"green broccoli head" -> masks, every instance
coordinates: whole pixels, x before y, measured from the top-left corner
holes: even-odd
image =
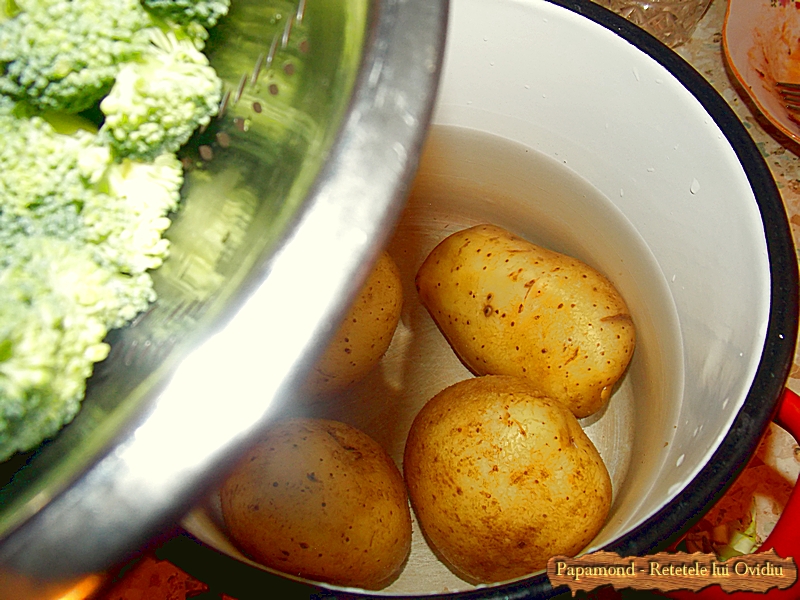
[[[126,159],[119,163],[113,163],[105,173],[103,187],[106,193],[95,195],[82,211],[82,221],[86,240],[98,247],[98,260],[113,266],[122,273],[136,275],[160,267],[168,253],[168,241],[162,238],[162,234],[171,224],[168,214],[178,206],[180,199],[180,190],[183,183],[183,167],[174,154],[164,154],[149,162],[143,162]]]
[[[0,0],[0,22],[8,19],[16,15],[19,11],[17,4],[14,0]]]
[[[74,130],[69,134],[58,133],[49,122],[39,117],[24,119],[0,116],[0,134],[5,142],[0,149],[0,271],[14,257],[19,240],[26,236],[58,238],[82,245],[98,265],[118,275],[109,282],[118,300],[103,320],[110,327],[121,327],[156,299],[148,271],[161,265],[168,252],[168,242],[161,237],[170,224],[168,214],[178,206],[183,178],[182,165],[175,155],[167,154],[145,163],[131,160],[115,161],[96,135],[81,128],[70,127],[63,119],[56,120],[61,130]],[[31,169],[30,164],[38,164],[38,170]]]
[[[218,111],[222,95],[222,82],[205,56],[189,40],[178,40],[173,32],[165,33],[160,30],[151,30],[153,44],[150,51],[139,60],[130,62],[123,66],[111,91],[99,104],[105,118],[101,132],[117,156],[146,160],[150,160],[164,153],[174,153],[189,140],[196,129],[207,124]]]
[[[59,135],[50,124],[41,117],[19,118],[11,116],[0,116],[0,135],[4,141],[0,148],[0,196],[2,200],[3,226],[0,230],[0,236],[6,237],[20,231],[31,234],[75,236],[81,227],[79,215],[82,206],[94,193],[93,182],[100,178],[111,161],[110,152],[95,143],[93,134],[81,130],[72,135]]]
[[[109,349],[103,340],[109,329],[124,326],[156,299],[149,270],[161,265],[169,249],[161,234],[170,225],[168,214],[178,206],[183,178],[182,165],[174,154],[161,155],[151,161],[115,160],[109,148],[76,117],[53,115],[22,118],[0,113],[0,212],[0,462],[16,452],[28,450],[53,435],[77,413],[95,362],[105,359]]]
[[[97,103],[110,90],[121,64],[139,56],[148,47],[149,35],[145,29],[152,25],[151,17],[138,0],[17,0],[20,13],[0,23],[0,93],[28,103],[38,110],[82,111]]]
[[[175,152],[219,111],[223,84],[201,50],[210,28],[228,9],[230,0],[0,0],[0,181],[0,462],[17,452],[29,450],[55,434],[77,414],[95,363],[104,360],[110,350],[104,340],[108,330],[128,324],[157,298],[150,272],[164,262],[170,246],[162,236],[179,204],[184,172]]]
[[[174,21],[184,25],[192,23],[197,23],[207,28],[215,25],[222,16],[226,15],[230,7],[230,0],[142,0],[143,5],[154,14],[162,18]]]
[[[97,134],[87,131],[75,117],[70,116],[46,119],[36,116],[24,119],[0,116],[0,134],[5,142],[0,148],[0,196],[3,200],[0,210],[0,247],[12,248],[18,235],[50,236],[78,241],[88,245],[96,261],[128,276],[135,276],[160,265],[167,254],[167,243],[160,235],[169,225],[168,213],[177,207],[183,182],[183,167],[174,154],[162,155],[151,161],[141,162],[128,159],[117,162]],[[59,130],[71,133],[59,133],[51,122],[57,123]],[[0,269],[5,261],[0,254]],[[37,169],[30,169],[30,164],[37,164]]]
[[[12,255],[6,257],[7,265],[0,272],[0,401],[0,460],[4,460],[16,452],[29,450],[53,435],[77,414],[85,389],[85,381],[91,375],[94,363],[104,359],[110,350],[103,340],[107,332],[103,317],[118,302],[107,284],[115,273],[98,265],[85,250],[70,241],[47,237],[20,237]]]

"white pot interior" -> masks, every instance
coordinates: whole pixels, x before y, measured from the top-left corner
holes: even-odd
[[[750,185],[731,144],[698,100],[663,66],[610,31],[574,13],[542,0],[495,2],[489,12],[481,1],[457,0],[452,7],[445,72],[434,122],[489,132],[543,154],[582,180],[606,206],[593,215],[574,193],[571,208],[559,208],[560,215],[543,226],[521,212],[511,218],[522,234],[550,236],[546,241],[599,267],[618,285],[631,305],[641,336],[637,359],[650,378],[650,388],[636,379],[636,364],[629,375],[635,387],[634,460],[617,501],[618,510],[628,489],[635,488],[638,500],[626,505],[625,515],[614,514],[611,524],[616,535],[645,519],[676,494],[710,457],[742,405],[761,356],[769,314],[770,298],[769,262],[761,217]],[[629,251],[642,242],[652,255],[631,257]],[[623,216],[616,221],[602,216],[616,211]],[[531,192],[531,205],[543,201]]]
[[[453,0],[445,66],[434,122],[411,197],[388,248],[404,275],[404,313],[391,347],[378,369],[354,389],[326,403],[297,404],[285,411],[344,420],[379,440],[401,466],[404,440],[415,414],[427,400],[450,383],[472,376],[456,357],[416,297],[412,278],[434,244],[456,230],[482,221],[497,224],[542,245],[576,256],[608,275],[629,304],[639,335],[633,362],[606,410],[582,422],[613,474],[614,503],[608,522],[589,549],[597,549],[628,533],[677,496],[707,462],[725,436],[744,401],[761,358],[770,311],[770,268],[761,216],[751,186],[729,141],[700,103],[665,67],[599,24],[545,0]],[[383,594],[426,594],[471,589],[435,559],[415,525],[412,553],[402,574]],[[226,537],[214,498],[188,515],[183,525],[202,541],[246,562]]]

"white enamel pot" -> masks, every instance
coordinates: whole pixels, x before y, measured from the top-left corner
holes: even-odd
[[[617,16],[589,2],[575,0],[454,0],[451,4],[444,68],[431,130],[411,196],[388,247],[402,271],[406,293],[405,312],[382,366],[340,400],[311,410],[317,415],[349,421],[381,442],[400,465],[404,440],[414,416],[427,399],[449,384],[471,375],[454,355],[415,296],[413,276],[428,251],[449,232],[474,223],[493,222],[543,245],[581,258],[609,276],[627,300],[637,327],[637,346],[632,363],[607,410],[582,422],[608,464],[614,485],[614,502],[608,522],[587,550],[607,549],[624,555],[650,553],[669,546],[718,499],[748,461],[778,407],[794,355],[798,318],[796,258],[784,207],[768,168],[739,120],[709,84],[674,52]],[[186,518],[184,525],[201,543],[188,542],[172,557],[191,572],[195,554],[213,546],[220,574],[228,569],[262,591],[282,584],[288,594],[345,597],[369,594],[277,576],[247,560],[227,538],[213,497]],[[478,598],[548,597],[557,593],[542,573],[492,586],[475,587],[459,579],[436,560],[416,528],[410,557],[400,578],[377,595]],[[245,589],[232,583],[231,596],[249,598]],[[194,558],[181,563],[181,551]]]

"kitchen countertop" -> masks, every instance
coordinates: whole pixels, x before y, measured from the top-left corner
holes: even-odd
[[[228,565],[238,573],[237,582],[218,581],[212,568],[206,569],[205,559],[213,555],[181,530],[165,532],[163,537],[141,552],[118,573],[89,579],[62,600],[183,600],[189,598],[200,600],[235,600],[237,586],[247,586],[247,569],[236,571],[237,565]],[[727,0],[714,0],[689,41],[676,49],[677,53],[690,63],[716,89],[732,108],[756,143],[773,175],[785,204],[795,241],[800,239],[800,146],[773,127],[758,111],[729,72],[722,53],[722,30]],[[800,471],[800,447],[776,425],[772,425],[759,452],[743,475],[707,518],[718,523],[735,517],[735,511],[747,510],[753,497],[764,493],[765,481],[774,486],[767,501],[762,497],[758,509],[769,516],[762,519],[760,526],[767,533],[771,525],[769,513],[778,513]],[[800,394],[800,354],[796,354],[787,386]],[[608,590],[597,597],[618,597]],[[304,595],[301,588],[293,590],[296,596]]]

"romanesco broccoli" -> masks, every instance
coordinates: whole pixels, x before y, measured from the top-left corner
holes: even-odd
[[[101,132],[118,155],[148,160],[166,152],[174,152],[184,145],[198,127],[208,124],[212,116],[217,113],[222,95],[222,83],[206,57],[189,40],[178,40],[173,32],[165,33],[155,28],[152,32],[152,49],[139,60],[130,62],[123,66],[110,93],[99,103],[105,119]]]

